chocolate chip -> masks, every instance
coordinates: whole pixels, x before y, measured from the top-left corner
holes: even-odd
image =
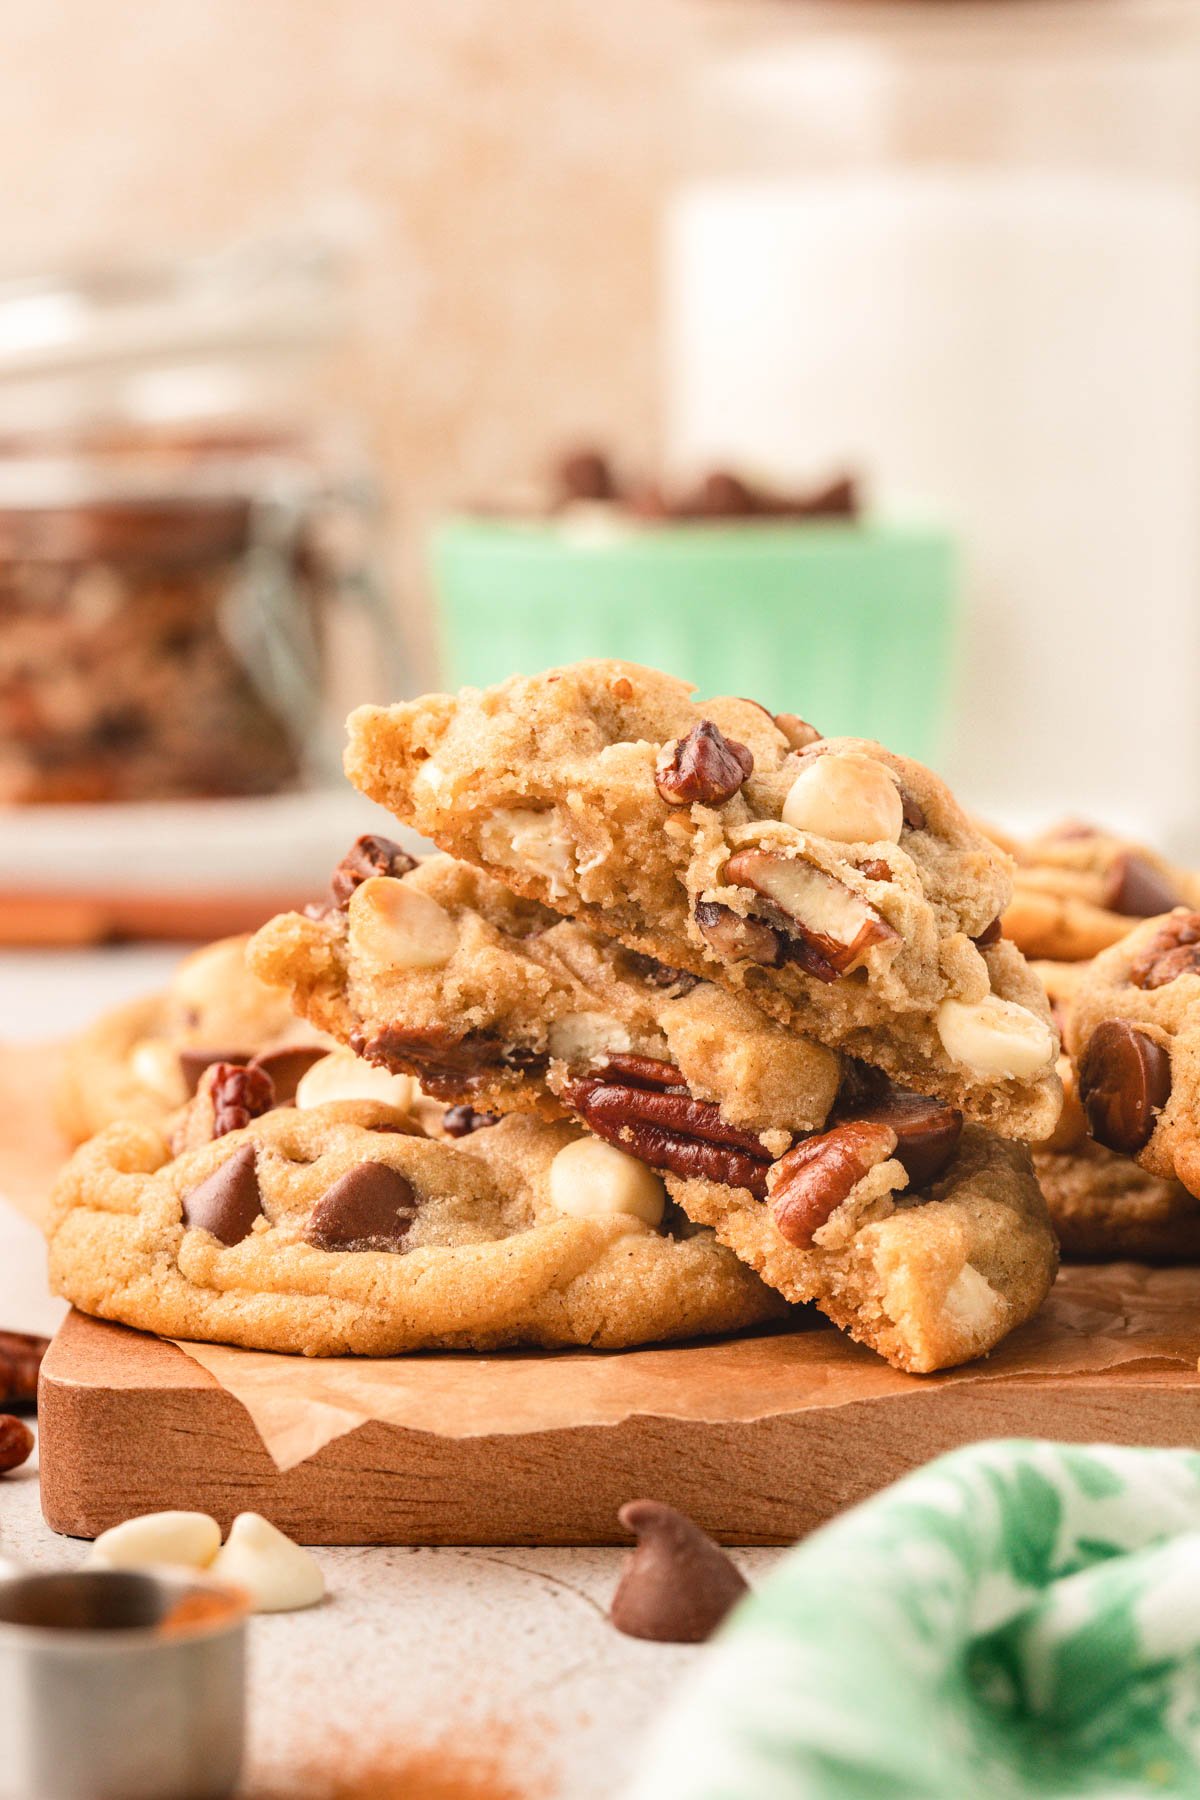
[[[330,903],[335,910],[344,910],[356,888],[368,879],[377,876],[400,878],[417,866],[416,861],[398,844],[389,838],[373,834],[364,834],[359,837],[333,872],[329,888]]]
[[[590,448],[584,448],[565,454],[559,461],[554,472],[553,485],[555,503],[560,506],[578,502],[600,502],[614,500],[618,494],[617,484],[609,461],[600,451]]]
[[[305,1232],[306,1242],[324,1251],[396,1251],[401,1247],[417,1210],[416,1192],[407,1178],[384,1163],[364,1162],[350,1169],[323,1194],[314,1207]]]
[[[278,1106],[294,1104],[298,1083],[311,1068],[329,1054],[328,1048],[314,1046],[296,1045],[283,1047],[256,1055],[252,1060],[251,1067],[264,1073],[270,1078],[274,1091],[274,1104]]]
[[[1149,862],[1132,852],[1121,852],[1114,859],[1105,882],[1102,904],[1109,910],[1126,917],[1149,918],[1169,911],[1180,901],[1180,897],[1168,884],[1164,876]]]
[[[1134,1155],[1149,1141],[1155,1127],[1157,1113],[1166,1105],[1172,1086],[1170,1059],[1166,1050],[1136,1026],[1121,1018],[1102,1022],[1091,1037],[1079,1065],[1078,1084],[1090,1134],[1101,1145],[1126,1155]]]
[[[622,1525],[637,1536],[638,1543],[622,1574],[610,1607],[611,1622],[624,1635],[661,1642],[696,1643],[707,1640],[748,1591],[747,1583],[725,1552],[685,1515],[660,1502],[644,1499],[626,1503],[617,1515]]]
[[[668,805],[680,806],[698,803],[720,807],[736,795],[754,768],[753,755],[745,745],[726,738],[715,724],[703,719],[683,738],[667,744],[658,758],[655,771],[655,786],[660,796]]]
[[[677,998],[691,992],[699,983],[699,978],[686,971],[667,966],[650,956],[640,952],[626,950],[621,954],[624,964],[630,973],[650,987],[661,990],[674,990]]]
[[[178,1060],[188,1096],[194,1096],[203,1073],[215,1064],[244,1065],[251,1061],[253,1052],[244,1051],[220,1051],[184,1048],[179,1051]]]
[[[926,828],[926,819],[923,808],[916,799],[902,788],[901,792],[903,819],[905,824],[909,829],[922,830]]]
[[[973,941],[977,948],[981,949],[989,947],[1000,941],[1002,933],[1000,917],[996,917],[989,924]]]
[[[460,1104],[448,1108],[441,1120],[442,1129],[449,1137],[457,1139],[497,1124],[501,1115],[491,1112],[477,1110],[466,1104]]]
[[[886,1125],[896,1134],[896,1146],[893,1153],[908,1173],[911,1190],[915,1191],[927,1185],[943,1171],[958,1145],[963,1123],[963,1114],[944,1102],[891,1087],[884,1095],[853,1114],[861,1122]]]
[[[229,1157],[208,1177],[183,1197],[182,1216],[186,1228],[206,1230],[228,1247],[239,1243],[249,1235],[257,1218],[262,1214],[261,1196],[256,1173],[256,1150],[252,1144],[244,1144]]]

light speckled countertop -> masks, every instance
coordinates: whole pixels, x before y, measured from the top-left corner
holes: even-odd
[[[256,1619],[252,1624],[250,1756],[246,1794],[277,1800],[348,1800],[353,1791],[388,1800],[403,1793],[417,1800],[613,1800],[635,1758],[639,1742],[700,1650],[634,1642],[613,1631],[605,1612],[625,1552],[617,1549],[333,1549],[318,1551],[331,1594],[324,1606],[307,1613]],[[158,983],[174,952],[0,954],[0,1038],[60,1035],[101,1008]],[[0,1205],[0,1326],[51,1330],[60,1308],[45,1296],[39,1238],[25,1222]],[[38,1566],[70,1566],[84,1555],[81,1544],[53,1536],[41,1520],[35,1469],[0,1481],[0,1552]],[[386,1759],[426,1745],[441,1746],[448,1762],[481,1760],[477,1778],[442,1779],[442,1750],[411,1779],[388,1782],[380,1771]],[[336,1789],[322,1777],[358,1761],[378,1775],[369,1785]],[[779,1551],[749,1548],[737,1557],[751,1581],[771,1566]]]

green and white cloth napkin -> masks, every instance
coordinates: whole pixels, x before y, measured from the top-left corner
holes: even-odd
[[[628,1800],[1047,1800],[1200,1796],[1200,1454],[997,1440],[961,1450],[931,1463],[807,1539],[733,1615],[656,1733]]]

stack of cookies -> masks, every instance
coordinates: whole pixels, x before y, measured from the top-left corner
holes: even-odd
[[[1007,844],[1017,863],[1013,898],[1003,918],[1004,931],[1031,959],[1046,987],[1065,1047],[1058,1066],[1064,1089],[1064,1110],[1053,1135],[1034,1153],[1037,1170],[1064,1255],[1085,1260],[1194,1261],[1200,1256],[1200,1167],[1187,1164],[1186,1055],[1172,1049],[1193,998],[1190,979],[1200,972],[1200,958],[1188,949],[1200,936],[1200,877],[1119,833],[1071,819],[1027,842]],[[1146,1043],[1128,1038],[1119,1020],[1146,1027]]]
[[[359,788],[439,847],[418,863],[386,838],[362,838],[336,871],[325,902],[269,922],[248,946],[253,980],[286,993],[311,1032],[312,1066],[285,1097],[253,1057],[215,1059],[172,1121],[112,1126],[76,1156],[60,1188],[51,1252],[59,1288],[86,1309],[176,1334],[324,1353],[512,1343],[621,1345],[784,1318],[807,1302],[900,1368],[923,1373],[981,1356],[1038,1307],[1055,1275],[1056,1243],[1027,1145],[1050,1138],[1059,1119],[1058,1044],[1043,986],[998,924],[1012,897],[1012,864],[928,770],[864,740],[824,739],[803,721],[733,697],[697,703],[685,683],[635,665],[598,661],[352,716],[347,768]]]

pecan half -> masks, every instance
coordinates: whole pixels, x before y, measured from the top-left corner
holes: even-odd
[[[852,1119],[827,1132],[801,1141],[772,1167],[769,1188],[772,1216],[782,1238],[797,1248],[809,1248],[816,1234],[871,1169],[894,1154],[897,1146],[897,1133],[885,1123]]]
[[[660,797],[669,805],[680,806],[696,803],[720,806],[737,794],[754,767],[753,755],[745,745],[726,738],[712,721],[701,720],[685,737],[665,745],[656,763],[655,784]]]
[[[727,1125],[714,1104],[694,1100],[685,1092],[669,1092],[591,1076],[571,1079],[560,1088],[561,1096],[600,1137],[653,1166],[689,1178],[699,1178],[735,1187],[744,1187],[760,1198],[765,1197],[769,1159],[756,1135]]]
[[[549,1060],[546,1054],[521,1045],[507,1045],[497,1036],[484,1032],[453,1033],[452,1029],[417,1031],[389,1025],[371,1038],[361,1031],[352,1035],[351,1048],[368,1060],[392,1070],[415,1075],[426,1093],[437,1099],[451,1101],[480,1090],[504,1072],[543,1073]]]
[[[329,892],[330,902],[334,910],[345,910],[355,889],[368,879],[375,876],[401,877],[417,867],[416,860],[394,841],[381,835],[365,834],[359,837],[332,873]]]
[[[769,967],[778,967],[785,961],[785,943],[783,934],[762,920],[742,916],[721,903],[700,901],[696,905],[694,915],[697,926],[707,942],[722,958],[747,960]]]
[[[1128,978],[1133,986],[1149,991],[1164,986],[1183,974],[1200,974],[1200,912],[1174,914],[1159,930],[1131,964]]]
[[[783,918],[788,939],[787,954],[815,978],[831,983],[854,966],[872,946],[894,940],[901,936],[867,899],[810,861],[760,848],[737,851],[726,863],[725,878],[735,885],[746,886],[769,902]]]

